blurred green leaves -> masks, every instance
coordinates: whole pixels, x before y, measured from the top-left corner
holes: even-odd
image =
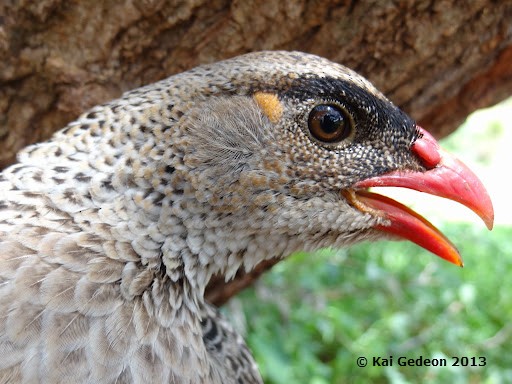
[[[508,353],[512,338],[512,326],[508,324],[512,316],[511,242],[512,228],[498,227],[491,236],[466,224],[452,224],[442,230],[450,237],[465,245],[462,250],[467,267],[463,269],[457,268],[411,244],[403,242],[374,243],[357,246],[347,251],[323,251],[312,254],[297,254],[280,264],[253,289],[244,292],[240,298],[248,327],[247,340],[260,366],[267,383],[359,383],[374,382],[413,383],[421,381],[463,383],[499,383],[512,382],[512,354]],[[396,361],[399,356],[432,358],[444,356],[451,365],[453,356],[485,356],[487,365],[483,367],[399,367]],[[388,357],[395,356],[394,367],[372,367],[372,356]],[[357,367],[356,358],[366,356],[370,363],[365,369]],[[483,239],[475,243],[471,239]]]

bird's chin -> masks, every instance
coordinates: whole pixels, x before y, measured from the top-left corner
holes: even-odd
[[[396,237],[411,241],[446,260],[459,266],[463,265],[461,257],[454,244],[426,219],[411,209],[388,197],[367,191],[371,187],[383,187],[388,186],[408,188],[453,200],[465,205],[481,217],[488,228],[492,229],[494,217],[493,206],[485,187],[473,172],[463,163],[451,155],[441,150],[433,137],[418,126],[422,135],[414,144],[411,149],[427,169],[422,172],[401,172],[397,171],[364,180],[355,184],[353,189],[343,191],[344,198],[355,208],[363,212],[386,219],[376,229]]]

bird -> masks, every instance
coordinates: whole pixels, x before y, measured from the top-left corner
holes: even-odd
[[[240,271],[249,272],[265,260],[284,259],[295,251],[345,247],[360,242],[388,238],[408,240],[461,267],[462,260],[454,244],[424,218],[401,203],[369,190],[379,185],[409,188],[457,201],[477,213],[491,230],[494,212],[488,192],[475,174],[458,159],[442,150],[433,136],[392,103],[366,79],[342,65],[309,53],[264,50],[204,65],[125,93],[119,99],[91,108],[46,141],[28,146],[19,152],[16,163],[5,169],[0,176],[0,383],[262,383],[258,367],[243,339],[214,306],[205,301],[205,289],[214,275],[229,281]]]

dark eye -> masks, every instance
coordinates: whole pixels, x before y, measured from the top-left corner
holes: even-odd
[[[352,130],[351,121],[344,111],[338,107],[333,105],[316,105],[311,111],[308,118],[308,125],[311,135],[318,140],[325,143],[336,143],[341,141],[348,137]]]

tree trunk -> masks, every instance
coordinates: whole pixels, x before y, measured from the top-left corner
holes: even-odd
[[[368,78],[392,100],[437,136],[443,136],[455,129],[467,115],[475,109],[496,103],[512,93],[512,1],[477,1],[357,1],[312,0],[268,1],[187,0],[181,1],[148,0],[142,1],[120,0],[40,0],[35,2],[6,0],[0,4],[0,168],[12,163],[16,152],[28,144],[45,139],[90,107],[119,96],[125,91],[160,79],[200,64],[215,61],[250,51],[274,49],[299,50],[314,53],[349,66]],[[227,284],[220,280],[213,281],[206,295],[218,303],[222,303],[270,266],[270,262],[262,266],[252,275],[239,276],[233,283]]]

